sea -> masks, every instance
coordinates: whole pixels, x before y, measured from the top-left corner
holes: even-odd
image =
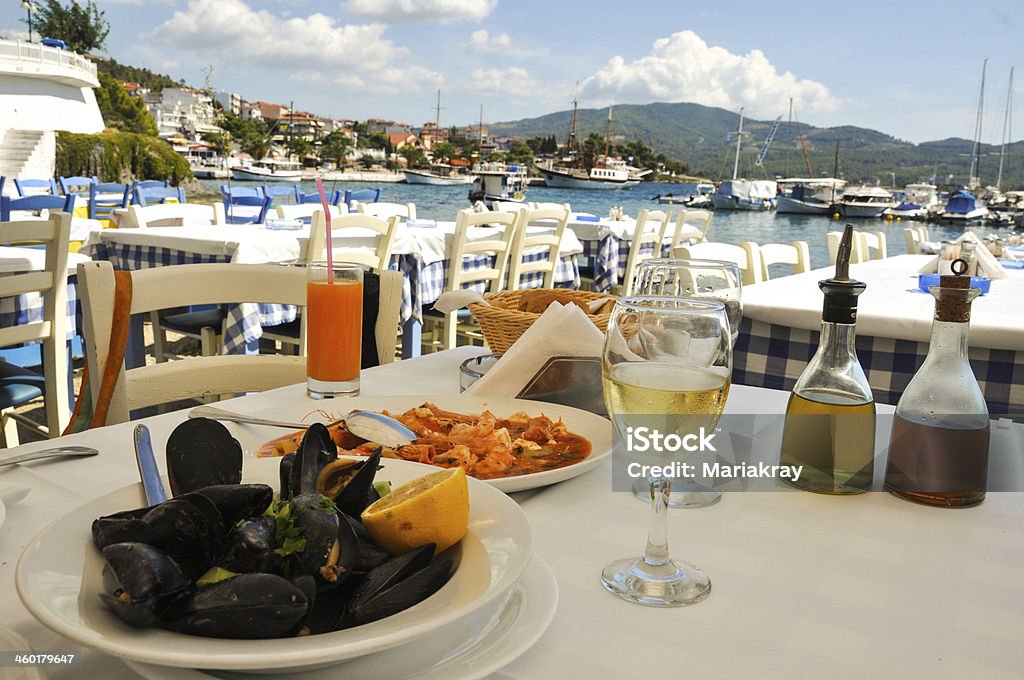
[[[826,236],[829,231],[841,231],[845,223],[843,219],[829,216],[814,216],[778,214],[773,211],[715,211],[707,240],[737,245],[745,241],[752,241],[762,245],[768,243],[789,243],[799,239],[808,243],[812,269],[829,265]],[[527,188],[526,201],[568,203],[573,211],[607,217],[613,207],[620,207],[625,215],[635,217],[641,209],[665,209],[676,215],[682,206],[660,205],[655,197],[666,194],[685,195],[695,192],[694,184],[643,183],[631,189],[606,190],[561,189],[533,186]],[[412,185],[401,183],[372,184],[351,182],[325,182],[325,191],[381,187],[381,201],[416,204],[417,218],[454,222],[457,211],[468,207],[468,185],[451,186]],[[906,253],[902,229],[907,226],[920,226],[920,222],[906,223],[878,218],[849,220],[857,230],[882,231],[886,236],[889,256]],[[964,228],[950,225],[928,224],[930,241],[954,240],[963,233]],[[1006,228],[974,227],[979,236],[996,234],[1006,238],[1009,232]],[[315,192],[315,183],[303,181],[300,185],[302,192]],[[772,266],[772,277],[786,274],[787,267]],[[220,182],[206,181],[213,189]],[[234,183],[242,187],[252,183]]]

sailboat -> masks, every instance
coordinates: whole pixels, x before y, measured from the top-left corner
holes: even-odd
[[[598,157],[593,167],[586,169],[579,160],[576,140],[577,130],[578,101],[574,98],[567,158],[562,158],[562,165],[557,165],[552,161],[535,166],[545,179],[546,186],[555,188],[572,189],[622,189],[635,187],[651,171],[630,167],[625,160],[610,155],[612,109],[609,105],[608,113],[604,154]]]
[[[815,178],[805,141],[791,99],[790,104],[790,124],[795,123],[807,173],[806,177],[790,177],[778,181],[779,191],[776,208],[777,213],[828,215],[833,214],[838,198],[842,196],[846,181],[836,178]]]
[[[450,165],[438,162],[431,164],[430,169],[407,169],[403,171],[407,184],[434,185],[455,185],[470,184],[473,180],[472,176],[454,174]],[[435,119],[435,142],[440,137],[440,127],[441,93],[438,89]]]
[[[769,180],[747,180],[738,178],[739,163],[744,115],[744,109],[740,108],[740,113],[733,175],[732,179],[721,182],[711,198],[713,207],[717,210],[743,210],[756,211],[771,210],[774,206],[774,202],[777,191],[777,182]]]
[[[980,179],[980,153],[987,60],[985,58],[983,65],[971,161],[967,187],[959,189],[951,194],[949,200],[939,216],[940,223],[977,224],[983,222],[988,214],[988,210],[983,203],[978,201],[974,193],[981,184]]]

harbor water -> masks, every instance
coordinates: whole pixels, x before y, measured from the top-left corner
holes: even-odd
[[[760,244],[786,243],[799,239],[808,243],[813,269],[828,266],[826,234],[831,231],[841,231],[846,220],[829,216],[813,216],[743,211],[715,211],[707,240],[737,245],[747,240]],[[670,193],[677,196],[692,193],[693,184],[643,183],[634,188],[621,190],[571,190],[532,186],[527,189],[526,200],[537,202],[569,203],[573,211],[608,217],[611,207],[621,207],[625,215],[635,218],[641,209],[664,209],[675,215],[683,207],[676,205],[660,205],[655,197]],[[416,204],[417,218],[453,221],[458,210],[470,207],[467,196],[470,186],[438,186],[391,183],[376,185],[347,182],[324,182],[326,192],[375,186],[382,188],[381,201]],[[886,235],[888,255],[905,254],[903,228],[909,226],[918,226],[925,223],[888,221],[879,218],[847,220],[858,230],[881,231]],[[928,224],[931,241],[953,240],[963,233],[963,226]],[[979,236],[995,233],[1005,238],[1009,232],[1006,228],[974,227]],[[772,276],[785,275],[788,266],[772,266]],[[315,182],[303,182],[299,185],[304,192],[316,191]],[[255,183],[234,182],[234,186],[256,186]],[[215,188],[221,182],[205,182]]]

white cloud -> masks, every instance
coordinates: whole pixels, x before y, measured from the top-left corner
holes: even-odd
[[[505,69],[494,68],[490,69],[474,69],[471,73],[467,88],[484,94],[535,96],[540,88],[540,85],[525,69],[518,67],[513,67]]]
[[[650,54],[628,63],[620,56],[613,57],[606,66],[581,84],[581,94],[592,104],[600,106],[613,103],[690,102],[729,109],[745,106],[755,115],[777,115],[787,109],[789,98],[794,98],[802,111],[827,111],[835,109],[838,103],[825,85],[811,80],[799,80],[791,72],[779,73],[761,50],[752,50],[748,55],[736,55],[721,47],[710,46],[692,31],[683,31],[655,41]]]
[[[359,17],[382,21],[388,23],[440,22],[444,23],[467,20],[478,21],[489,15],[497,5],[498,0],[345,0],[342,6],[345,11]]]
[[[375,91],[392,92],[402,88],[420,89],[421,84],[434,87],[441,75],[420,67],[399,68],[395,65],[409,56],[408,50],[382,37],[387,26],[380,24],[340,25],[332,18],[318,12],[305,17],[283,18],[265,10],[253,10],[242,0],[190,0],[186,9],[179,11],[153,31],[147,38],[173,45],[184,53],[205,53],[218,58],[217,65],[226,68],[288,70],[293,73],[292,79],[320,82],[344,81],[348,85]],[[221,62],[225,54],[231,55],[229,64]]]
[[[511,48],[513,43],[511,38],[508,34],[504,33],[492,35],[486,30],[481,29],[473,32],[470,37],[469,44],[470,51],[485,53],[499,53],[506,52]]]

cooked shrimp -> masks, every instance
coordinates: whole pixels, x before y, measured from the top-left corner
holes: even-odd
[[[510,468],[516,461],[515,457],[508,448],[501,444],[495,444],[472,468],[471,473],[475,476],[482,478],[486,478],[500,475]]]
[[[468,447],[464,445],[457,445],[445,452],[436,454],[432,461],[434,465],[445,467],[451,467],[460,466],[469,470],[477,463],[477,457],[473,455]]]

